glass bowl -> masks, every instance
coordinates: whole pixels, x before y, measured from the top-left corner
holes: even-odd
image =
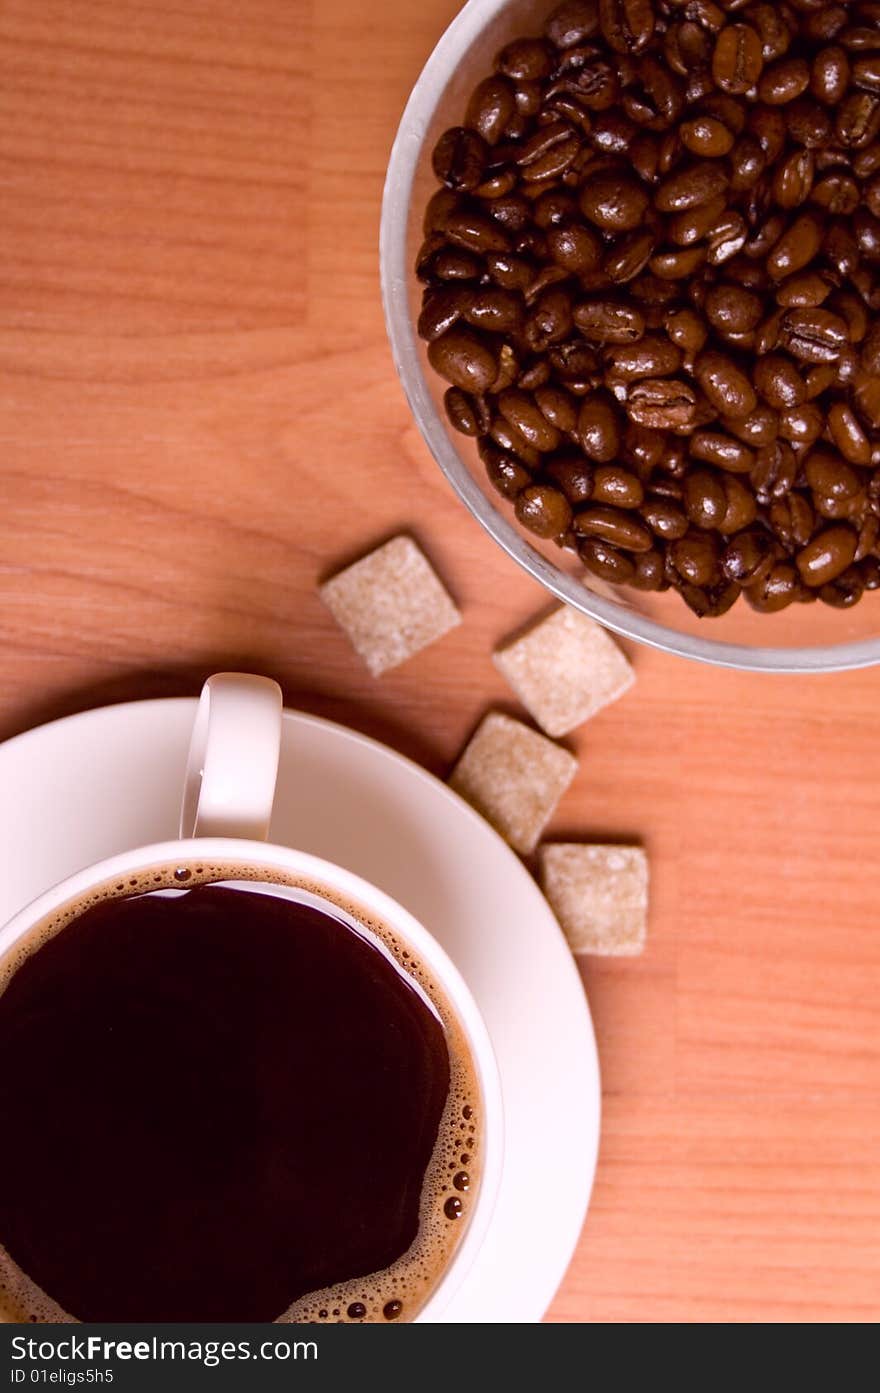
[[[674,590],[657,594],[612,587],[586,573],[577,558],[552,545],[530,540],[514,520],[511,506],[493,491],[472,441],[452,431],[441,402],[447,385],[430,367],[415,328],[422,292],[413,267],[421,240],[424,207],[437,186],[431,167],[431,151],[443,129],[461,122],[470,91],[490,71],[495,52],[513,36],[536,33],[558,0],[469,0],[442,36],[419,77],[404,111],[389,160],[381,216],[380,261],[383,304],[394,360],[413,415],[432,454],[461,500],[496,542],[551,593],[619,634],[677,655],[733,668],[782,672],[812,672],[850,669],[880,663],[880,591],[867,594],[850,610],[836,610],[821,603],[793,605],[775,615],[757,614],[742,599],[722,618],[697,619]]]

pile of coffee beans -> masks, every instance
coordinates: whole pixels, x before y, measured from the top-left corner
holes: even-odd
[[[649,591],[675,587],[698,616],[723,614],[741,595],[765,613],[817,598],[845,609],[880,585],[880,5],[831,0],[565,0],[547,20],[542,35],[511,41],[469,99],[463,125],[444,132],[432,154],[441,185],[428,204],[417,272],[425,287],[419,326],[432,366],[451,384],[444,401],[453,427],[476,440],[490,479],[531,533],[577,551],[590,573]]]

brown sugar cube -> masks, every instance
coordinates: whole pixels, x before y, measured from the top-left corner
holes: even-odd
[[[630,663],[609,634],[592,620],[568,606],[563,606],[530,627],[526,633],[495,652],[494,661],[526,708],[545,732],[554,737],[564,736],[628,690],[636,680]]]
[[[518,721],[500,713],[490,713],[482,721],[456,764],[449,781],[451,786],[485,817],[510,844],[521,853],[531,852],[577,769],[577,761],[571,753]]]
[[[319,594],[373,675],[377,676],[398,665],[461,623],[460,613],[420,548],[408,536],[398,536],[340,572],[320,587]]]
[[[648,862],[643,848],[613,845],[547,844],[541,848],[539,855],[542,887],[574,953],[629,956],[639,954],[645,946],[648,885]]]

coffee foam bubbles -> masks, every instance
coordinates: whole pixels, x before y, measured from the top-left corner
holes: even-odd
[[[0,964],[0,995],[25,959],[87,910],[105,900],[170,889],[183,890],[218,881],[253,881],[255,886],[288,886],[308,893],[353,919],[360,931],[377,942],[427,998],[444,1025],[450,1065],[449,1091],[422,1191],[419,1231],[411,1247],[389,1268],[303,1296],[277,1318],[281,1322],[358,1323],[413,1319],[440,1281],[461,1241],[479,1190],[481,1171],[481,1095],[465,1034],[442,989],[405,940],[358,905],[322,884],[264,867],[198,861],[193,859],[146,868],[138,873],[106,881],[51,914],[8,951]],[[75,1321],[21,1271],[0,1244],[0,1320],[39,1323],[67,1323]]]

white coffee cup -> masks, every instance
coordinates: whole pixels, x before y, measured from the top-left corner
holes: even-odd
[[[184,784],[179,838],[121,853],[83,869],[43,893],[0,929],[0,965],[38,927],[69,904],[78,903],[94,889],[113,881],[132,878],[154,867],[199,862],[226,868],[247,867],[252,883],[254,870],[312,887],[333,913],[340,905],[388,927],[425,966],[455,1014],[467,1043],[482,1098],[481,1172],[466,1231],[416,1320],[435,1320],[461,1284],[485,1238],[499,1188],[502,1167],[503,1131],[501,1086],[490,1038],[477,1006],[461,974],[431,934],[401,905],[364,879],[320,857],[266,842],[274,799],[281,740],[282,702],[280,687],[268,678],[242,673],[218,673],[204,683],[196,716]]]

